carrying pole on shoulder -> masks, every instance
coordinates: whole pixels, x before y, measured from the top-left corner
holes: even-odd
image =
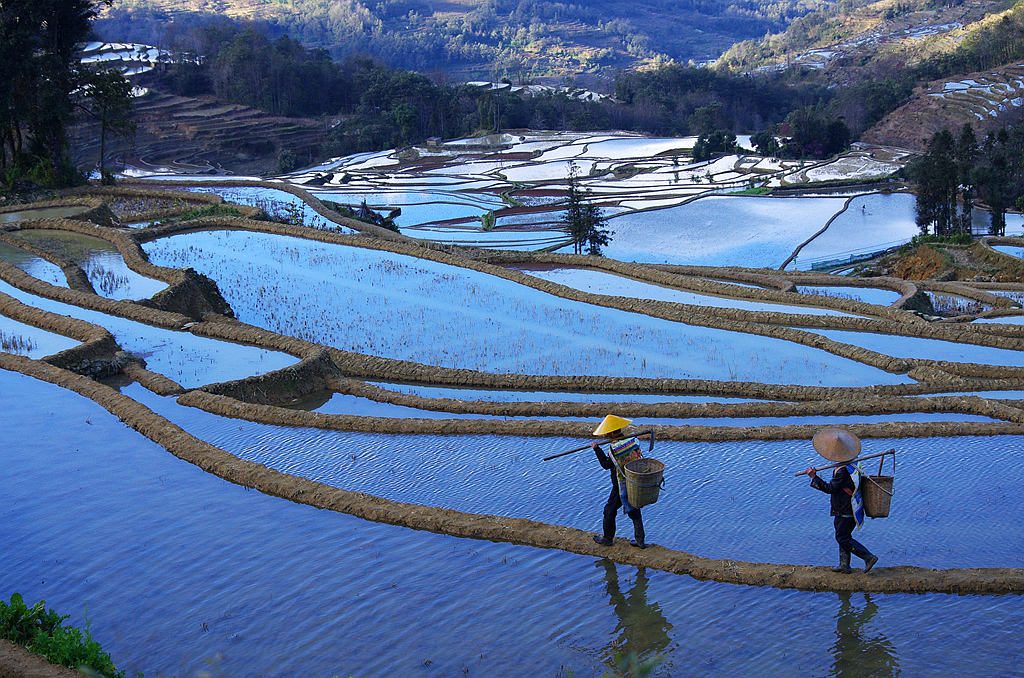
[[[859,457],[848,461],[833,464],[813,469],[816,473],[823,470],[827,470],[873,458],[883,457],[891,454],[894,458],[896,452],[894,448],[881,453]],[[795,473],[796,477],[807,474],[807,470],[806,470]]]
[[[590,448],[592,444],[587,444],[587,445],[543,458],[542,460],[545,461],[557,458]],[[649,451],[654,449],[655,435],[653,428],[636,434],[629,437],[634,437],[638,438],[646,436],[650,437]],[[610,442],[612,439],[606,438],[597,442],[602,443]]]

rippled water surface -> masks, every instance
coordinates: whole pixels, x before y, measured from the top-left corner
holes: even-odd
[[[336,414],[370,416],[393,418],[460,418],[534,420],[567,420],[566,416],[533,416],[507,415],[500,405],[495,406],[493,414],[469,414],[412,407],[344,394],[335,393],[326,398],[319,396],[287,406],[292,408],[310,410],[325,414]],[[850,424],[851,416],[822,416],[748,417],[643,418],[644,425],[696,425],[719,426],[746,426],[798,424],[839,425]],[[954,413],[899,413],[901,414],[859,415],[855,417],[858,423],[909,421],[919,422],[930,421],[964,421],[991,422],[996,420],[986,416]],[[574,421],[600,421],[604,416],[589,417],[572,417]]]
[[[450,367],[532,374],[582,374],[751,380],[772,383],[855,385],[906,382],[906,375],[895,375],[816,349],[778,339],[683,324],[568,300],[495,276],[407,256],[366,249],[242,231],[188,233],[145,244],[152,263],[174,267],[190,266],[215,279],[240,320],[293,336],[357,352]]]
[[[168,377],[187,388],[236,379],[279,369],[298,362],[297,358],[284,353],[196,336],[184,331],[172,331],[33,295],[0,281],[0,291],[28,305],[55,313],[81,319],[107,329],[115,338],[121,347],[146,361],[147,368]]]
[[[332,485],[397,500],[489,514],[527,518],[597,531],[610,480],[589,450],[544,463],[541,458],[585,444],[587,439],[378,435],[271,426],[219,417],[177,405],[172,399],[152,397],[137,386],[125,391],[198,437],[252,461]],[[715,443],[658,442],[651,455],[667,464],[664,498],[645,511],[649,541],[713,557],[784,563],[819,564],[830,561],[834,547],[827,496],[810,488],[806,478],[794,478],[794,472],[823,463],[808,442],[743,441]],[[880,440],[864,441],[864,454],[897,448],[899,470],[893,518],[868,521],[863,540],[889,564],[913,564],[932,567],[1024,566],[1024,533],[1018,527],[1011,492],[1024,477],[1024,462],[1016,452],[1023,438],[1005,437]],[[1001,473],[993,478],[986,464],[998,464]],[[639,431],[647,420],[634,420]],[[864,470],[878,472],[868,461]],[[628,520],[619,517],[629,534]]]
[[[557,401],[572,402],[640,402],[644,403],[667,402],[763,402],[756,399],[718,396],[611,393],[585,393],[487,390],[424,386],[418,385],[377,382],[372,384],[387,390],[429,398],[450,398],[460,400],[475,400],[499,402]]]
[[[848,316],[852,315],[829,309],[807,306],[776,304],[749,300],[720,297],[664,287],[627,278],[598,270],[573,268],[557,268],[548,270],[526,270],[528,274],[584,291],[599,294],[665,301],[686,304],[727,308],[735,308],[752,311],[769,311],[781,313]]]
[[[1024,670],[1018,634],[1024,615],[1018,596],[818,594],[717,584],[560,552],[458,539],[367,522],[273,498],[226,483],[176,459],[89,401],[21,375],[0,372],[0,406],[19,427],[0,427],[0,455],[7,479],[0,542],[9,546],[0,576],[3,596],[15,591],[71,616],[69,623],[83,625],[86,600],[92,633],[128,674],[195,676],[213,665],[224,676],[438,675],[597,676],[609,669],[613,651],[637,651],[641,658],[663,656],[657,676],[846,675],[853,664],[859,675],[1017,675]],[[713,480],[734,495],[772,474],[746,471]],[[829,529],[819,495],[815,519],[801,539],[825,541]],[[745,542],[771,542],[781,537],[755,523],[734,531]],[[651,533],[664,531],[657,514],[662,502],[647,511]],[[545,511],[560,512],[561,498],[543,502]],[[884,541],[881,531],[870,533],[873,547]],[[711,518],[694,508],[694,520]]]

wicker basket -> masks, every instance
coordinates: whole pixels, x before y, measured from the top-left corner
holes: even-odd
[[[629,462],[622,468],[626,481],[628,502],[636,509],[657,502],[660,490],[664,484],[663,476],[665,464],[655,459],[649,458],[640,458]]]
[[[866,477],[861,489],[865,514],[872,518],[883,518],[888,516],[890,512],[894,476],[877,475]]]

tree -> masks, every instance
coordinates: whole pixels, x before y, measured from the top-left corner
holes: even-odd
[[[108,133],[127,136],[133,132],[135,126],[131,119],[132,109],[132,86],[120,71],[115,69],[86,70],[81,91],[84,97],[84,103],[80,104],[81,108],[99,124],[100,132],[99,165],[102,184],[113,184],[113,177],[107,171],[105,166],[106,142]]]
[[[703,134],[699,136],[692,151],[694,160],[698,162],[708,160],[716,153],[723,153],[728,154],[736,152],[736,135],[729,130],[720,129],[715,131],[708,135]]]
[[[709,135],[715,131],[728,126],[724,116],[722,103],[718,101],[714,101],[707,105],[699,107],[689,116],[688,121],[689,129],[691,134],[702,135]]]
[[[991,215],[989,233],[993,235],[1005,235],[1005,213],[1007,208],[1014,203],[1015,196],[1014,184],[1020,173],[1020,165],[1011,160],[1016,155],[1011,150],[1011,144],[1009,135],[1004,128],[997,133],[989,133],[986,137],[981,159],[975,173],[979,194],[988,205]]]
[[[751,136],[751,142],[759,154],[766,157],[772,157],[777,156],[781,148],[776,136],[769,130],[762,130]]]
[[[915,203],[916,222],[922,233],[926,233],[931,225],[936,235],[951,235],[956,213],[958,178],[957,168],[953,159],[954,151],[954,142],[952,134],[945,129],[932,136],[926,154],[912,164],[909,170],[917,183],[917,191]]]
[[[77,54],[78,45],[87,38],[99,4],[111,5],[112,0],[3,0],[0,4],[0,91],[5,93],[0,106],[0,167],[9,182],[30,171],[37,182],[53,185],[66,184],[74,180],[76,173],[69,160],[66,129],[74,113],[73,94],[82,84]]]
[[[975,168],[978,162],[979,151],[976,137],[971,124],[964,124],[956,144],[954,155],[957,174],[957,180],[962,197],[960,216],[955,231],[962,233],[971,234],[974,200],[976,189],[974,183],[976,176]]]
[[[785,117],[785,125],[789,131],[781,152],[786,157],[804,157],[825,158],[840,152],[848,146],[850,138],[850,130],[842,119],[833,118],[820,104],[795,110]]]
[[[569,162],[569,169],[566,212],[561,221],[572,240],[575,254],[580,254],[586,249],[586,254],[601,255],[601,248],[610,242],[609,232],[604,227],[606,222],[600,210],[592,201],[588,200],[589,194],[579,188],[579,167],[573,162]]]

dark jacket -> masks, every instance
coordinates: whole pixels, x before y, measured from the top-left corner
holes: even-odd
[[[831,505],[830,516],[852,516],[851,493],[856,489],[850,474],[846,467],[842,466],[834,471],[831,482],[827,483],[817,476],[811,479],[812,487],[829,494],[831,499]]]
[[[618,487],[617,469],[614,463],[600,447],[595,447],[594,449],[598,460],[601,466],[606,469],[610,469],[611,473],[610,476],[613,487]]]

